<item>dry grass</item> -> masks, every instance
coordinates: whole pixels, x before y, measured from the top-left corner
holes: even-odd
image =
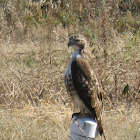
[[[62,140],[68,139],[69,135],[70,118],[71,114],[71,109],[58,103],[54,103],[42,101],[40,107],[34,107],[30,105],[25,105],[23,109],[15,108],[10,108],[12,109],[6,108],[2,108],[0,111],[0,139],[3,140],[24,140],[28,139],[35,140],[46,140],[44,139],[51,140],[55,140],[53,139]]]
[[[64,85],[64,73],[72,51],[67,49],[67,42],[68,34],[79,32],[87,36],[90,46],[89,50],[92,54],[94,67],[99,74],[101,78],[104,89],[111,102],[111,104],[106,98],[104,101],[105,106],[103,114],[103,120],[105,127],[105,131],[109,140],[140,140],[140,54],[140,42],[139,15],[135,16],[132,9],[128,12],[124,12],[122,15],[118,14],[122,9],[121,5],[129,5],[124,1],[114,7],[110,1],[103,5],[97,1],[88,5],[88,8],[84,6],[84,1],[81,1],[79,9],[74,9],[78,2],[78,1],[72,6],[72,0],[69,4],[70,7],[68,13],[67,10],[68,2],[64,1],[64,7],[59,7],[56,11],[51,9],[47,11],[48,17],[42,14],[38,4],[30,5],[27,0],[22,1],[22,3],[15,3],[15,1],[1,1],[0,10],[1,13],[0,18],[2,24],[0,26],[0,60],[1,58],[0,67],[0,140],[24,140],[28,139],[35,140],[65,140],[69,138],[69,133],[72,113],[78,111],[78,109],[67,94]],[[131,0],[130,7],[135,7],[134,12],[138,11],[138,6],[134,5],[135,3]],[[123,95],[122,92],[127,84],[130,86],[128,92]],[[90,9],[95,6],[95,9]],[[74,10],[75,14],[72,13]]]
[[[28,139],[35,140],[55,140],[53,139],[60,140],[65,140],[69,138],[69,133],[71,121],[71,116],[72,112],[71,107],[68,107],[61,104],[57,102],[55,104],[53,103],[47,103],[46,101],[42,101],[40,107],[34,107],[30,105],[25,105],[23,109],[15,108],[10,108],[12,109],[2,107],[0,111],[0,139],[3,140],[7,140],[11,139],[18,140],[24,140]],[[108,140],[139,140],[140,136],[140,116],[138,108],[138,106],[126,107],[125,105],[121,105],[116,108],[105,111],[103,115],[103,119],[105,127],[105,130]],[[96,139],[101,139],[101,136]]]
[[[21,44],[3,44],[1,50],[1,75],[0,73],[1,81],[1,93],[0,100],[1,104],[0,113],[0,139],[5,140],[13,139],[16,140],[24,140],[28,139],[39,140],[51,140],[55,139],[60,140],[65,140],[69,138],[69,133],[71,121],[71,116],[73,112],[77,112],[77,108],[73,104],[67,94],[65,90],[63,78],[64,77],[64,73],[71,51],[67,49],[65,39],[63,42],[59,41],[59,36],[55,36],[52,34],[54,40],[51,40],[49,43],[45,42],[43,44],[39,42],[33,42]],[[134,103],[134,96],[126,96],[120,99],[121,90],[120,89],[116,92],[120,95],[113,94],[111,100],[114,105],[109,105],[108,101],[106,101],[105,110],[103,114],[103,119],[105,127],[105,131],[107,136],[109,140],[139,140],[140,134],[140,116],[139,103]],[[106,91],[108,90],[108,96],[115,90],[109,86],[114,84],[113,78],[111,82],[113,71],[114,70],[110,69],[108,79],[105,80]],[[126,78],[120,78],[119,76],[118,80],[119,84],[117,86],[122,88],[120,81],[126,80]],[[66,38],[68,34],[64,31],[61,35],[61,37]],[[112,68],[109,64],[108,67],[113,69],[117,63],[113,63]],[[102,60],[99,59],[98,66],[101,65]],[[138,97],[138,93],[136,93],[137,97],[135,101],[139,102]],[[135,70],[134,75],[138,76]],[[104,78],[104,74],[100,76]],[[111,85],[107,85],[108,82]],[[132,103],[128,103],[129,100]],[[101,140],[101,137],[97,138]],[[129,81],[133,80],[133,78]]]
[[[48,140],[57,139],[59,140],[68,139],[69,133],[70,120],[72,113],[70,106],[70,100],[65,91],[63,77],[64,77],[65,61],[67,56],[61,57],[64,53],[67,48],[62,48],[67,45],[61,42],[57,48],[58,49],[54,48],[56,41],[52,41],[53,44],[47,42],[43,44],[39,43],[15,44],[6,44],[2,45],[1,50],[1,72],[0,76],[1,80],[1,89],[0,100],[1,104],[0,111],[0,139],[4,140],[13,139],[27,139],[40,140],[46,139]]]

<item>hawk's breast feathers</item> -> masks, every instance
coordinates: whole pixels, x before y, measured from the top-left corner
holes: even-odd
[[[94,101],[92,102],[92,97],[96,95],[95,94],[101,99],[101,92],[99,92],[100,88],[100,84],[97,78],[95,73],[92,68],[92,64],[90,56],[87,52],[84,52],[84,55],[81,55],[79,52],[75,51],[69,64],[66,72],[65,81],[68,92],[73,96],[72,94],[74,91],[76,95],[77,93],[79,97],[84,103],[89,110],[90,111],[92,112],[93,111],[92,106],[96,106],[95,105],[93,102],[96,102]]]

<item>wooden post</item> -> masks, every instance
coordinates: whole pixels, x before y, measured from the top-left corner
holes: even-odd
[[[96,120],[92,119],[94,118],[88,117],[80,118],[74,121],[75,117],[76,118],[78,117],[75,115],[73,115],[73,119],[72,117],[73,121],[71,126],[70,135],[70,139],[68,140],[95,140],[95,139],[97,136],[98,131],[97,130],[97,124]]]

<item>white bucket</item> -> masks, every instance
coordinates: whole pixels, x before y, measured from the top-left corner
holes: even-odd
[[[98,131],[97,130],[97,126],[98,128],[96,120],[90,117],[83,117],[85,118],[80,118],[75,121],[74,120],[71,126],[70,135],[71,135],[69,140],[95,140],[95,139],[97,136]],[[73,115],[73,119],[74,119],[78,116],[75,115]]]

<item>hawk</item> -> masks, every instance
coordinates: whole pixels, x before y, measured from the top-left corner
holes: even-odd
[[[96,119],[98,123],[98,127],[100,135],[104,134],[103,135],[105,139],[105,137],[102,126],[101,115],[103,106],[102,99],[102,88],[101,83],[98,78],[94,70],[93,71],[92,61],[90,56],[87,51],[87,42],[84,36],[82,35],[76,35],[69,38],[68,47],[72,47],[74,50],[74,52],[70,61],[67,68],[65,75],[65,83],[67,91],[71,96],[74,101],[76,102],[79,107],[80,111],[79,116],[81,117],[86,115],[87,114],[91,115],[92,116]]]

